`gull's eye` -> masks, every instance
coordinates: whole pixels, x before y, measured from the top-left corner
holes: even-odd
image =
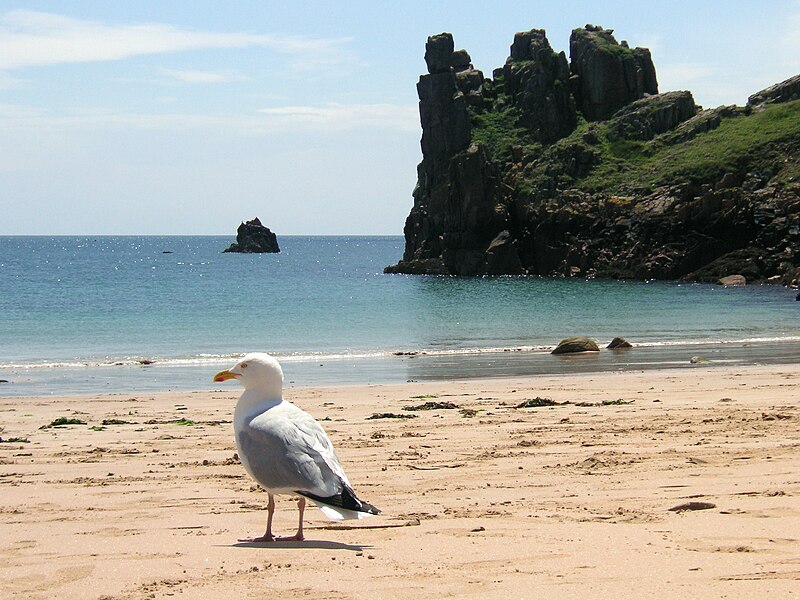
[[[242,367],[243,369],[247,368],[248,364],[246,363],[242,363],[241,365],[241,369]]]

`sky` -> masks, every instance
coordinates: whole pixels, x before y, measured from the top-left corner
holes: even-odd
[[[703,107],[746,103],[749,94],[800,73],[800,0],[740,1],[603,2],[477,1],[320,1],[92,0],[26,1],[0,0],[0,235],[234,235],[239,222],[257,217],[279,235],[400,235],[411,205],[417,164],[421,159],[416,83],[425,70],[424,47],[427,37],[447,30],[486,76],[504,64],[515,32],[544,28],[554,50],[568,52],[570,30],[590,23],[614,29],[616,40],[650,48],[661,91],[689,89]]]

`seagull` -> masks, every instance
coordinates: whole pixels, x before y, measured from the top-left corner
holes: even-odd
[[[238,540],[245,542],[303,541],[303,516],[307,499],[317,506],[331,520],[358,519],[381,513],[377,508],[357,497],[346,476],[330,440],[320,424],[309,414],[282,397],[283,372],[278,361],[267,353],[250,353],[243,357],[231,368],[218,372],[213,379],[214,383],[237,379],[245,388],[235,407],[234,418],[234,431],[239,458],[249,475],[268,491],[268,511],[266,532],[263,536]],[[296,535],[276,538],[272,532],[272,523],[275,506],[274,498],[276,494],[298,494],[299,523]]]

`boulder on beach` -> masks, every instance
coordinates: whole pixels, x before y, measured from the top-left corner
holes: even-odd
[[[268,228],[263,225],[257,217],[252,220],[241,223],[237,230],[237,241],[229,246],[224,252],[245,253],[276,253],[280,252],[276,235]]]
[[[621,349],[632,348],[632,344],[622,337],[616,337],[607,345],[607,349]]]
[[[561,340],[557,347],[550,354],[562,354],[588,352],[599,352],[599,348],[596,342],[590,338],[582,336],[576,336]]]

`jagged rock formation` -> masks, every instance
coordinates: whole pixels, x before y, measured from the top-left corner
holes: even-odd
[[[481,86],[484,79],[482,73],[473,69],[465,52],[454,52],[452,35],[445,33],[428,38],[425,56],[429,74],[421,76],[417,86],[422,130],[423,161],[418,168],[418,182],[414,191],[415,205],[406,222],[407,255],[421,261],[414,267],[417,272],[474,274],[486,272],[503,272],[505,265],[498,265],[500,252],[485,258],[484,251],[503,228],[509,216],[495,208],[503,202],[499,169],[490,159],[485,148],[471,145],[471,127],[467,102],[482,103]],[[456,72],[454,65],[462,69]]]
[[[280,252],[276,234],[262,224],[258,218],[246,222],[242,222],[237,229],[237,241],[229,246],[224,252],[245,253],[276,253]]]
[[[788,102],[800,99],[800,74],[782,82],[774,85],[753,95],[748,98],[748,106],[757,106],[770,103],[777,103]]]
[[[623,106],[648,94],[657,94],[658,90],[655,69],[648,49],[640,48],[630,49],[625,41],[618,45],[613,35],[613,31],[591,25],[573,30],[570,40],[571,70],[573,77],[571,81],[573,92],[582,113],[589,120],[606,119]]]
[[[688,90],[658,94],[655,69],[648,50],[616,43],[611,31],[589,25],[573,31],[570,41],[571,60],[553,51],[543,30],[516,33],[506,64],[489,79],[473,67],[467,51],[455,51],[452,35],[445,33],[428,38],[425,57],[429,72],[419,83],[423,159],[419,166],[413,206],[405,225],[406,246],[403,259],[386,272],[470,275],[525,274],[561,276],[716,280],[737,273],[752,281],[798,282],[800,267],[800,75],[751,96],[748,106],[701,110]]]
[[[570,70],[565,54],[553,52],[543,30],[534,30],[516,34],[510,50],[510,56],[501,72],[495,74],[499,92],[503,90],[511,99],[511,103],[518,111],[517,125],[525,129],[530,137],[539,142],[551,143],[569,134],[577,125],[577,112],[570,88]]]
[[[687,91],[678,91],[652,96],[648,96],[624,106],[609,120],[607,134],[608,139],[612,141],[627,139],[645,141],[672,130],[678,125],[695,116],[698,110],[691,93]]]

